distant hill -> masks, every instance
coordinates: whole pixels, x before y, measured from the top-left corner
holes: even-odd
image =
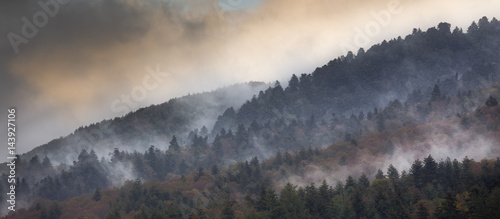
[[[80,127],[68,136],[55,139],[32,150],[22,155],[25,160],[37,155],[41,158],[47,156],[52,162],[72,164],[82,149],[89,150],[93,149],[99,156],[105,156],[116,148],[129,151],[144,151],[151,145],[166,148],[173,135],[177,135],[182,144],[188,141],[184,139],[191,130],[214,126],[216,117],[229,107],[236,107],[270,85],[262,82],[249,82],[251,83],[238,84],[218,89],[214,91],[194,94],[172,99],[164,103],[139,109],[124,116],[102,121],[98,123]]]

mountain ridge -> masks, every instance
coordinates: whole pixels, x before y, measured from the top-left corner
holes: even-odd
[[[112,150],[114,146],[105,146],[108,135],[115,135],[116,127],[121,125],[111,124],[113,123],[128,122],[125,120],[132,120],[134,116],[143,113],[147,113],[153,111],[157,111],[162,108],[167,110],[171,110],[175,120],[174,123],[178,122],[187,127],[185,131],[173,130],[166,131],[171,133],[164,133],[166,142],[174,135],[185,135],[191,130],[195,128],[202,128],[203,124],[191,124],[198,117],[210,118],[210,116],[197,114],[218,114],[217,107],[219,111],[226,106],[239,105],[235,103],[242,101],[237,99],[246,99],[238,95],[248,96],[259,91],[269,85],[262,82],[246,82],[248,83],[236,84],[221,88],[212,91],[195,94],[191,94],[177,98],[173,98],[166,102],[141,108],[130,112],[123,116],[110,119],[105,119],[99,122],[77,128],[74,132],[69,135],[55,139],[36,147],[28,152],[21,155],[27,159],[35,155],[42,157],[49,155],[53,162],[71,164],[76,158],[75,154],[78,154],[82,149],[91,150],[91,149],[100,150],[100,146],[104,150]],[[68,154],[74,154],[68,158],[63,154],[58,159],[55,155],[60,154],[63,149],[61,145],[72,146],[67,141],[68,138],[75,138],[74,143],[84,142],[87,146],[75,147],[70,148],[72,152],[68,152]],[[189,107],[190,104],[199,106],[192,106],[190,112],[195,114],[195,118],[188,118],[188,116],[182,114],[182,109],[178,108]],[[199,107],[202,105],[211,105],[215,112],[203,112],[205,109]],[[135,149],[146,149],[148,144],[146,144]],[[168,116],[163,116],[162,120],[168,118]],[[108,153],[99,153],[103,156]],[[211,125],[209,121],[205,126]],[[158,123],[161,119],[153,123]],[[134,146],[129,149],[134,150]],[[215,103],[218,101],[220,106]]]
[[[404,40],[400,37],[374,45],[365,52],[361,47],[355,56],[352,52],[333,60],[309,74],[303,74],[298,77],[293,74],[285,90],[278,84],[265,90],[259,88],[259,93],[252,98],[240,98],[248,100],[241,105],[233,104],[232,108],[239,108],[234,114],[220,113],[212,113],[215,120],[213,127],[209,124],[200,124],[186,128],[180,134],[179,129],[157,124],[161,119],[149,121],[145,118],[140,119],[139,127],[154,127],[167,128],[166,137],[159,140],[166,141],[173,135],[184,141],[180,144],[187,144],[191,137],[180,136],[204,125],[209,129],[211,140],[222,128],[235,130],[240,123],[248,127],[254,119],[262,123],[268,118],[284,117],[288,121],[307,118],[313,115],[319,120],[331,118],[330,113],[340,113],[365,111],[370,108],[383,106],[395,99],[405,100],[420,89],[429,94],[433,84],[438,84],[444,94],[452,94],[460,89],[467,90],[476,86],[488,86],[491,81],[498,80],[497,75],[499,55],[491,52],[500,48],[500,39],[490,37],[500,33],[500,24],[494,17],[491,22],[484,16],[478,23],[474,21],[466,34],[456,27],[452,32],[449,23],[441,23],[436,27],[431,27],[425,32],[415,28]],[[127,118],[127,116],[144,114],[154,110],[149,107],[144,107],[119,118],[110,119],[86,126],[82,139],[87,146],[77,147],[70,153],[77,154],[81,148],[100,150],[95,145],[106,141],[107,134],[114,134],[114,130],[109,132],[109,127],[118,127],[118,132],[125,132],[123,125],[108,125],[112,121],[118,121]],[[47,154],[42,148],[54,144],[63,143],[63,137],[40,146],[24,154],[29,157],[39,153],[41,157]],[[178,101],[190,96],[186,96],[179,99],[175,98],[165,103],[152,106],[160,108],[167,103]],[[401,73],[412,68],[415,80],[411,81],[407,73]],[[386,70],[403,63],[391,74]],[[56,159],[70,164],[76,156],[69,159]],[[429,62],[433,70],[429,70],[423,63]],[[461,63],[452,71],[450,64]],[[169,123],[184,122],[181,117]],[[402,75],[402,83],[393,78]],[[136,139],[124,137],[126,141],[138,141]],[[471,58],[481,52],[480,59]],[[421,75],[422,72],[436,72],[435,76],[429,73]],[[386,82],[380,83],[378,78],[384,78]],[[85,128],[78,128],[71,136]],[[439,52],[452,57],[439,56]],[[478,46],[474,44],[473,40],[479,40]],[[155,118],[166,117],[160,113]],[[387,57],[383,54],[399,54]],[[388,87],[395,87],[395,90],[387,90]],[[346,89],[349,84],[357,85]],[[434,48],[427,55],[428,48]],[[420,80],[427,77],[425,83]],[[198,113],[206,109],[197,109]],[[415,87],[415,84],[425,84]],[[105,147],[109,150],[113,147]],[[377,87],[384,91],[380,92]],[[362,69],[372,69],[367,71]]]
[[[410,148],[403,142],[398,141],[386,133],[402,130],[415,131],[434,122],[438,124],[446,123],[436,135],[430,127],[423,141],[414,143],[416,147],[428,150],[433,141],[441,142],[444,149],[456,144],[459,149],[470,149],[472,144],[490,145],[481,131],[497,140],[498,120],[498,103],[494,97],[500,96],[500,69],[498,65],[500,44],[500,22],[494,18],[490,21],[484,17],[477,23],[473,22],[467,34],[456,28],[452,33],[449,24],[443,23],[424,32],[415,29],[412,35],[375,45],[365,52],[362,48],[355,57],[353,52],[333,60],[310,74],[292,75],[287,87],[283,88],[279,82],[259,92],[240,105],[224,107],[220,105],[211,115],[214,123],[211,130],[198,124],[193,127],[189,120],[178,120],[174,115],[168,123],[163,116],[176,112],[188,119],[198,120],[200,114],[211,107],[213,102],[205,100],[203,95],[189,97],[204,104],[189,108],[177,99],[152,107],[143,108],[125,116],[130,122],[114,119],[100,124],[112,123],[117,127],[112,133],[120,135],[118,140],[137,147],[127,148],[123,145],[101,152],[92,142],[72,147],[72,151],[46,151],[54,156],[40,161],[43,155],[26,154],[19,162],[19,168],[33,173],[20,176],[20,187],[29,188],[27,192],[19,196],[38,197],[60,201],[127,182],[125,187],[132,186],[128,180],[135,178],[146,181],[191,180],[204,180],[208,167],[215,173],[225,169],[225,175],[213,182],[220,191],[227,182],[225,189],[237,191],[235,200],[241,201],[244,192],[254,196],[259,193],[259,183],[269,185],[292,171],[291,167],[307,167],[307,159],[317,160],[332,155],[325,167],[307,169],[312,173],[319,169],[322,175],[329,168],[352,168],[351,173],[364,169],[351,164],[364,154],[369,157],[363,163],[378,162],[367,155],[372,155],[396,153],[398,148]],[[182,208],[195,208],[183,200],[199,196],[204,187],[196,187],[197,191],[190,193],[180,201]],[[66,158],[67,165],[52,166],[51,160],[57,163],[54,155]],[[54,141],[58,144],[75,145],[62,138]],[[78,130],[74,134],[98,126],[94,124]],[[111,145],[114,135],[100,143]],[[263,171],[269,171],[267,177],[259,178]],[[320,155],[319,147],[330,146],[322,151],[325,155]],[[60,189],[63,193],[50,193],[54,189]],[[467,135],[468,130],[479,130]],[[109,154],[99,158],[96,154]],[[168,137],[177,134],[178,138]]]

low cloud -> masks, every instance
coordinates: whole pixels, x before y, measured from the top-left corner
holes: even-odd
[[[330,185],[334,185],[340,180],[343,184],[349,175],[357,179],[362,173],[366,173],[370,180],[374,179],[378,169],[381,169],[385,175],[390,164],[397,168],[400,174],[404,171],[409,172],[413,162],[417,159],[422,161],[431,154],[436,162],[443,161],[449,157],[451,160],[456,159],[461,162],[465,157],[479,161],[483,159],[494,159],[500,156],[500,149],[497,145],[496,141],[487,134],[480,134],[476,131],[466,130],[457,125],[444,125],[435,123],[424,128],[428,129],[421,135],[413,136],[413,140],[409,140],[408,136],[392,136],[391,141],[395,144],[394,153],[382,155],[381,154],[373,155],[367,151],[361,150],[357,152],[355,157],[351,157],[352,160],[347,165],[343,166],[330,162],[329,165],[322,166],[312,165],[307,165],[297,173],[289,173],[276,182],[278,187],[281,188],[288,182],[304,187],[312,183],[320,184],[323,179]]]

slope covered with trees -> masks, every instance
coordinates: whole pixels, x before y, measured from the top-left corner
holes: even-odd
[[[376,107],[383,107],[394,99],[398,99],[411,105],[430,95],[434,86],[438,84],[443,95],[453,95],[460,91],[465,91],[482,87],[487,87],[494,81],[498,81],[500,38],[500,22],[494,18],[490,21],[485,16],[477,22],[473,22],[466,32],[458,28],[451,30],[451,25],[447,23],[442,23],[425,31],[414,29],[412,34],[408,35],[404,39],[400,37],[374,45],[366,51],[362,48],[355,54],[350,52],[346,55],[333,60],[309,74],[293,75],[288,83],[288,87],[284,88],[278,83],[273,87],[261,92],[256,96],[242,105],[236,113],[224,113],[218,120],[214,128],[214,133],[223,128],[234,128],[241,124],[250,125],[253,120],[265,122],[270,119],[284,118],[285,120],[309,118],[313,114],[318,121],[323,119],[327,120],[331,118],[332,113],[340,114],[366,112]]]
[[[182,143],[189,142],[186,138],[188,133],[195,128],[200,129],[204,126],[210,127],[214,124],[216,116],[220,114],[228,107],[235,107],[240,105],[247,99],[266,87],[266,83],[256,82],[233,85],[210,92],[189,95],[172,99],[164,103],[143,108],[123,116],[80,127],[68,136],[59,138],[38,147],[23,155],[26,160],[36,155],[43,157],[47,156],[55,163],[63,163],[70,164],[82,149],[89,151],[93,148],[99,156],[103,156],[115,148],[120,148],[129,151],[147,149],[149,145],[153,144],[166,147],[172,135],[177,135]]]
[[[330,218],[337,215],[346,218],[369,218],[488,217],[497,216],[498,212],[482,208],[499,202],[499,140],[500,110],[496,97],[500,97],[499,65],[500,23],[495,19],[482,18],[470,26],[466,33],[457,28],[452,31],[449,24],[443,23],[426,31],[416,30],[404,38],[399,38],[338,58],[309,74],[293,75],[284,89],[279,82],[258,93],[263,84],[251,84],[249,89],[242,85],[213,92],[187,96],[160,105],[147,107],[121,117],[84,127],[69,136],[55,140],[19,157],[17,163],[19,200],[38,200],[33,203],[19,201],[24,208],[7,218],[41,217],[49,218],[82,216],[100,218],[136,217],[141,218],[189,217],[230,218],[234,217],[265,218]],[[239,90],[257,94],[245,102],[230,95]],[[0,183],[0,192],[7,185]],[[2,168],[2,180],[7,176]]]
[[[139,179],[128,181],[120,188],[106,189],[101,190],[97,188],[84,195],[58,202],[48,197],[39,199],[29,208],[20,210],[6,218],[22,218],[31,217],[48,218],[84,216],[91,218],[235,218],[435,218],[497,218],[500,213],[496,207],[500,199],[500,158],[476,160],[466,157],[460,159],[448,158],[435,159],[431,153],[412,161],[408,168],[390,164],[382,169],[375,158],[390,154],[392,150],[383,142],[396,140],[396,136],[404,136],[411,142],[407,145],[394,145],[392,149],[409,149],[414,143],[431,138],[436,134],[428,130],[432,127],[462,126],[473,135],[483,132],[493,138],[499,138],[500,134],[496,129],[500,124],[500,106],[481,106],[474,113],[419,126],[410,126],[391,131],[385,131],[359,139],[355,146],[353,142],[342,142],[332,145],[325,149],[305,149],[295,153],[287,152],[279,152],[270,159],[262,161],[255,157],[249,161],[237,163],[226,168],[214,165],[209,169],[199,168],[184,174],[176,175],[167,180],[143,182]],[[317,177],[310,182],[291,183],[294,177],[307,178],[313,166],[323,168],[323,174],[316,173]],[[332,183],[329,169],[349,169],[348,175],[337,177]],[[360,168],[356,166],[368,158],[371,168]],[[499,147],[494,147],[488,152],[495,155],[500,155]],[[342,160],[343,153],[350,153],[348,159]],[[143,160],[150,160],[146,151]],[[462,123],[463,119],[468,120],[468,126]],[[350,150],[363,151],[351,154]]]

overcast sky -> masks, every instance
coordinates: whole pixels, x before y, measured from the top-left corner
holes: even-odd
[[[292,74],[309,73],[345,52],[345,48],[367,47],[380,41],[410,34],[413,28],[426,29],[444,21],[466,29],[473,21],[485,16],[499,18],[500,1],[496,0],[321,0],[151,0],[38,0],[22,1],[0,0],[0,72],[1,122],[5,125],[0,125],[1,142],[6,142],[7,111],[9,107],[17,107],[17,153],[23,153],[52,139],[68,135],[80,126],[123,115],[128,111],[141,107],[164,102],[173,97],[210,90],[240,82],[281,80],[285,83]],[[0,149],[0,162],[5,160],[7,149]]]

